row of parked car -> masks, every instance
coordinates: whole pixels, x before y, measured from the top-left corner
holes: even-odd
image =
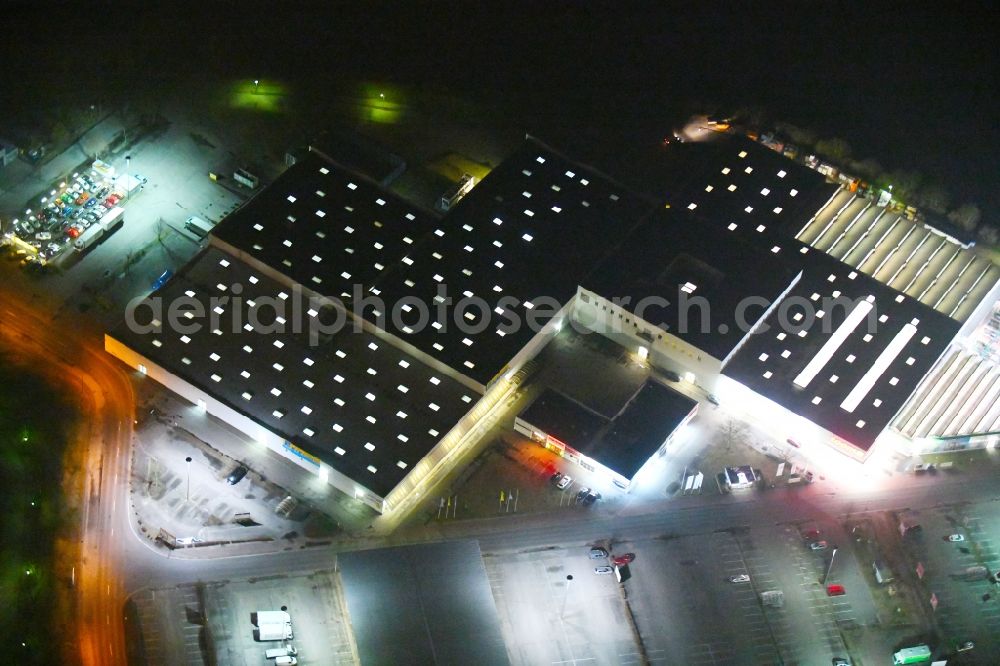
[[[67,242],[80,236],[86,229],[100,220],[106,212],[117,205],[124,197],[123,193],[115,191],[105,179],[87,174],[75,174],[62,192],[56,195],[41,209],[28,215],[25,219],[14,221],[13,230],[21,239],[37,248],[42,259],[50,259],[62,250]],[[148,181],[142,176],[136,173],[135,177],[142,185]]]
[[[76,237],[89,226],[99,220],[106,210],[114,206],[121,199],[121,195],[113,192],[103,179],[93,178],[86,174],[76,174],[61,193],[52,197],[43,208],[14,223],[13,230],[21,239],[37,248],[41,256],[47,259],[61,251],[66,241]]]

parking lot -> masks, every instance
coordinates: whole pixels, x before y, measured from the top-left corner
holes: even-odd
[[[509,655],[514,665],[557,664],[642,664],[617,581],[613,574],[600,575],[593,572],[596,566],[607,565],[607,560],[594,560],[589,557],[589,546],[569,549],[556,548],[527,553],[498,553],[484,554],[483,560],[498,610]]]
[[[973,654],[963,655],[968,661],[963,663],[992,663],[988,661],[972,661],[973,657],[981,660],[1000,653],[1000,588],[989,576],[1000,571],[1000,555],[997,551],[995,537],[1000,531],[1000,517],[990,504],[963,505],[922,511],[915,515],[922,529],[909,532],[903,540],[903,546],[914,568],[918,562],[924,567],[923,591],[926,599],[933,593],[938,601],[935,616],[946,646],[970,640],[977,644]],[[949,535],[961,535],[962,541],[949,541]]]
[[[298,664],[330,666],[356,663],[349,627],[345,620],[339,587],[333,572],[319,572],[309,575],[279,576],[219,583],[186,585],[162,590],[144,590],[133,598],[140,624],[146,661],[148,665],[199,664],[226,664],[232,666],[262,666],[275,663],[264,658],[265,649],[282,646],[282,641],[254,641],[250,613],[258,611],[287,609],[292,618],[293,640],[287,641],[297,649]]]
[[[137,195],[148,180],[140,174],[133,175],[125,174],[116,179],[106,163],[95,162],[94,168],[73,175],[39,200],[37,210],[27,209],[22,217],[12,219],[11,230],[18,241],[13,244],[12,251],[23,255],[22,264],[41,266],[58,260],[74,250],[83,251],[98,240],[107,223],[101,221],[112,217],[111,212],[120,204],[124,205],[127,197]],[[86,232],[93,227],[101,227],[100,231]]]
[[[827,583],[843,585],[847,594],[829,597],[820,582],[828,566],[831,550],[810,551],[798,525],[781,525],[761,532],[740,528],[703,535],[673,538],[669,536],[621,545],[638,555],[631,567],[633,578],[627,584],[633,611],[651,662],[666,664],[759,664],[766,663],[829,664],[832,658],[849,655],[841,633],[870,620],[872,610],[867,590],[852,579],[857,565],[842,548]],[[781,591],[782,606],[771,606],[762,601],[764,592]],[[732,583],[729,578],[746,574],[750,580]]]

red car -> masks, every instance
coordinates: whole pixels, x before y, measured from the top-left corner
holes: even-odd
[[[104,207],[109,209],[113,207],[120,201],[120,197],[115,194],[111,194],[103,203]]]
[[[84,204],[90,197],[88,193],[82,192],[75,200],[75,204],[79,206]]]
[[[844,586],[837,584],[829,585],[826,588],[828,596],[839,596],[847,594]]]
[[[76,238],[78,237],[80,233],[77,229],[73,227],[69,227],[66,231],[66,235],[70,237],[71,238]]]
[[[612,560],[613,564],[620,566],[625,566],[634,561],[635,557],[635,553],[625,553],[625,554],[614,556]]]

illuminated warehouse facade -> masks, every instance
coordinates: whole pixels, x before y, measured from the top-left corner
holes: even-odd
[[[818,437],[861,459],[956,333],[961,323],[950,315],[796,237],[806,219],[820,217],[840,191],[817,175],[747,141],[728,141],[692,158],[688,186],[669,194],[669,208],[658,196],[644,196],[530,138],[443,217],[418,208],[319,154],[310,153],[213,230],[209,246],[150,298],[166,303],[184,301],[216,322],[187,332],[150,306],[135,309],[136,326],[120,325],[106,335],[107,351],[348,494],[383,512],[407,505],[471,443],[476,423],[506,402],[521,369],[568,320],[601,333],[687,380],[687,393],[755,398],[817,427]],[[827,313],[816,303],[837,302]]]

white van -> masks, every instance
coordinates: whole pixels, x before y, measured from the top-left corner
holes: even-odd
[[[281,656],[277,657],[275,662],[276,666],[295,666],[297,663],[297,658],[293,656]]]
[[[292,644],[287,646],[267,649],[264,656],[268,659],[272,659],[284,656],[293,656],[298,653]]]

